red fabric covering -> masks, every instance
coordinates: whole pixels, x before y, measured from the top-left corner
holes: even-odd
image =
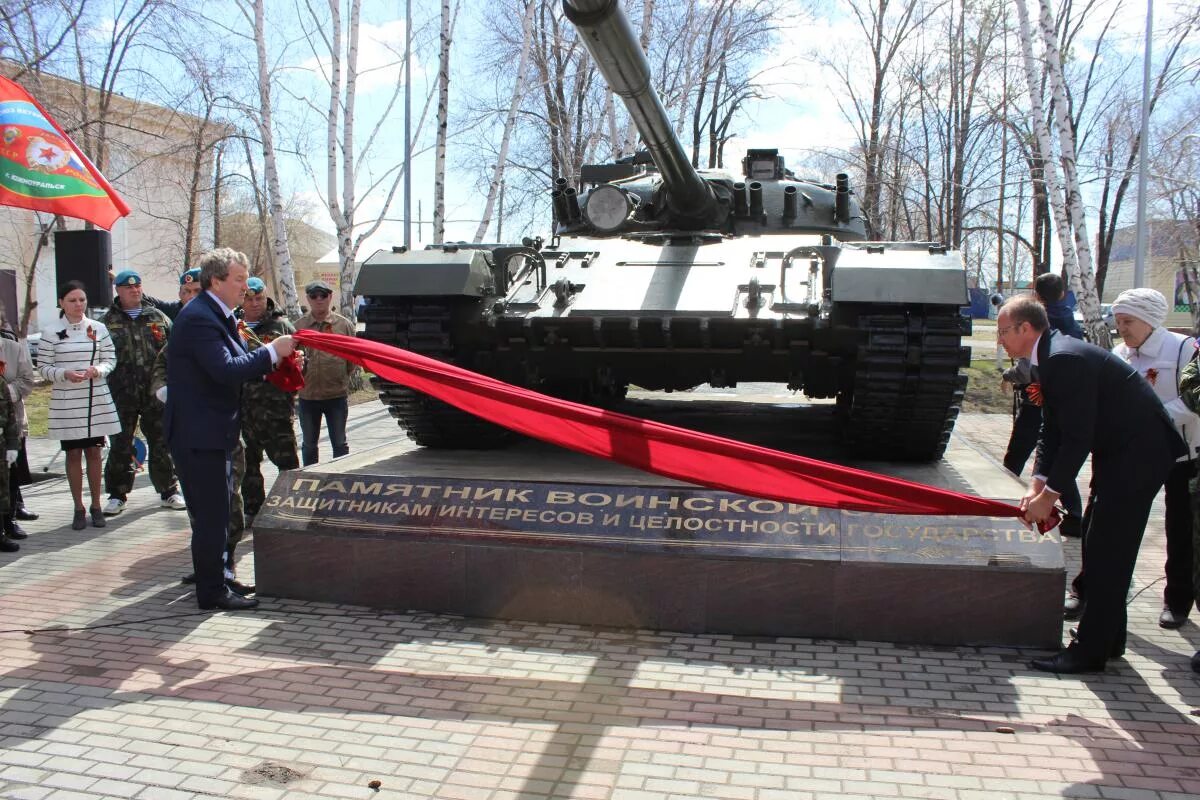
[[[282,391],[290,393],[298,391],[304,387],[305,381],[295,353],[294,352],[287,357],[280,360],[276,368],[267,374],[266,379]]]
[[[813,506],[894,514],[1021,517],[1015,506],[824,462],[550,397],[381,343],[341,335],[302,330],[295,335],[301,344],[345,358],[386,379],[427,394],[472,414],[537,439],[683,481],[747,495]]]

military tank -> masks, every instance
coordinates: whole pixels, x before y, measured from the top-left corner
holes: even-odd
[[[775,149],[750,149],[737,172],[696,169],[690,162],[651,83],[647,62],[620,4],[609,0],[564,0],[564,9],[611,88],[623,100],[647,151],[614,164],[583,166],[577,186],[560,177],[551,192],[555,222],[552,236],[508,244],[443,244],[416,251],[380,252],[362,264],[354,292],[366,297],[363,335],[549,394],[603,406],[619,404],[631,384],[651,390],[686,390],[706,383],[719,389],[750,381],[784,383],[812,398],[834,398],[842,439],[867,457],[909,460],[938,459],[946,447],[964,393],[969,350],[960,342],[971,326],[959,311],[967,302],[966,277],[959,254],[938,243],[866,242],[865,220],[844,173],[831,184],[796,178]],[[387,382],[375,383],[381,398],[416,443],[432,448],[476,448],[501,446],[511,439],[509,432],[413,390]]]

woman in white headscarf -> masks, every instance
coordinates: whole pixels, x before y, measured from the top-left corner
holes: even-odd
[[[1192,575],[1193,539],[1193,518],[1189,493],[1189,482],[1196,474],[1197,449],[1200,444],[1200,417],[1187,408],[1180,396],[1179,385],[1181,373],[1196,352],[1196,340],[1192,337],[1169,331],[1164,326],[1169,306],[1164,295],[1154,289],[1138,288],[1122,292],[1112,305],[1117,331],[1123,341],[1113,348],[1113,352],[1128,362],[1150,383],[1188,445],[1189,454],[1181,458],[1172,470],[1165,484],[1167,557],[1165,571],[1164,607],[1159,620],[1160,627],[1173,629],[1182,626],[1189,616],[1195,598]]]

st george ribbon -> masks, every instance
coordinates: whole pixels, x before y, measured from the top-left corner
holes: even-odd
[[[339,356],[389,381],[412,388],[493,423],[555,445],[675,479],[745,495],[810,506],[892,514],[1003,517],[1022,517],[1016,506],[757,446],[544,395],[386,344],[342,335],[302,330],[295,337],[304,346]]]

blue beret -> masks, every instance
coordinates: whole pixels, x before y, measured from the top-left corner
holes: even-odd
[[[247,281],[247,287],[248,291],[258,294],[264,293],[266,289],[265,283],[261,278],[255,277],[250,277]]]
[[[179,282],[181,286],[200,281],[200,268],[191,268],[181,275]]]
[[[115,286],[138,286],[142,282],[140,276],[135,272],[131,270],[124,270],[117,274],[114,282]]]

